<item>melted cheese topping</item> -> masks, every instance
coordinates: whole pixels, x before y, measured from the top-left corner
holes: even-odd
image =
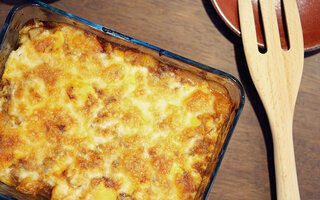
[[[231,107],[230,100],[226,91],[222,86],[193,76],[188,73],[160,63],[148,55],[99,40],[96,36],[64,24],[36,22],[24,27],[21,31],[20,44],[19,48],[11,53],[7,61],[0,89],[0,180],[6,184],[14,186],[21,192],[35,195],[40,193],[54,200],[83,199],[128,200],[193,199],[197,191],[214,148],[217,135],[228,117]]]

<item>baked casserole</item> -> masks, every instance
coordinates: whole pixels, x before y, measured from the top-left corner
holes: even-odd
[[[11,53],[6,63],[0,87],[0,181],[15,188],[22,193],[44,196],[53,200],[99,199],[114,200],[168,200],[179,199],[190,200],[194,199],[212,154],[215,150],[216,139],[230,116],[232,105],[228,92],[222,85],[197,76],[190,72],[175,68],[159,61],[147,54],[106,41],[90,33],[63,23],[32,21],[20,30],[19,48]]]

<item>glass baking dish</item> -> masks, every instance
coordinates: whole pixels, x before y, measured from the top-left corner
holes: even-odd
[[[45,21],[63,22],[85,30],[94,34],[110,42],[125,46],[126,47],[133,48],[144,53],[151,55],[156,59],[166,64],[194,73],[203,78],[217,82],[224,86],[228,91],[233,103],[231,115],[221,132],[218,138],[214,152],[207,168],[206,172],[194,200],[203,200],[207,198],[225,151],[241,112],[244,104],[244,91],[239,81],[231,75],[221,71],[183,57],[136,39],[113,30],[91,22],[38,1],[30,1],[25,3],[21,3],[15,6],[10,12],[5,22],[0,35],[0,77],[2,77],[6,61],[11,51],[17,48],[19,36],[19,30],[30,20],[35,19]],[[43,197],[36,197],[23,194],[8,186],[0,182],[0,198],[9,199],[43,199]]]

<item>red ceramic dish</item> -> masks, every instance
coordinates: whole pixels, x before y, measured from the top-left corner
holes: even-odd
[[[305,51],[310,51],[320,49],[320,11],[320,0],[297,0],[298,5],[302,24],[304,39],[304,45]],[[228,27],[230,27],[236,34],[240,35],[240,31],[239,25],[237,0],[211,0],[216,10]],[[281,43],[283,48],[287,48],[287,43],[285,38],[286,34],[283,28],[282,13],[283,11],[281,7],[281,0],[275,0],[276,4],[276,9],[278,20],[280,32],[281,39]],[[263,47],[264,41],[260,27],[261,27],[259,17],[258,0],[253,0],[253,7],[255,19],[257,30],[257,37],[259,45]]]

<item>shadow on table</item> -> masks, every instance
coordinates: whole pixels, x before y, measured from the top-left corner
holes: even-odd
[[[0,0],[0,3],[4,3],[9,5],[13,5],[17,4],[21,2],[27,2],[27,0]],[[57,1],[59,0],[41,0],[42,2],[47,3],[52,3]]]
[[[304,56],[307,57],[314,55],[318,53],[320,53],[320,47],[319,49],[309,52],[305,52]]]
[[[208,15],[215,26],[228,40],[234,44],[234,48],[236,61],[238,68],[240,79],[244,87],[246,94],[254,109],[256,115],[259,121],[263,134],[267,152],[270,189],[271,200],[276,200],[276,189],[274,161],[273,145],[271,132],[265,109],[264,108],[261,100],[255,88],[249,72],[245,57],[244,51],[241,39],[225,25],[218,14],[215,10],[210,0],[202,0],[203,5]]]

